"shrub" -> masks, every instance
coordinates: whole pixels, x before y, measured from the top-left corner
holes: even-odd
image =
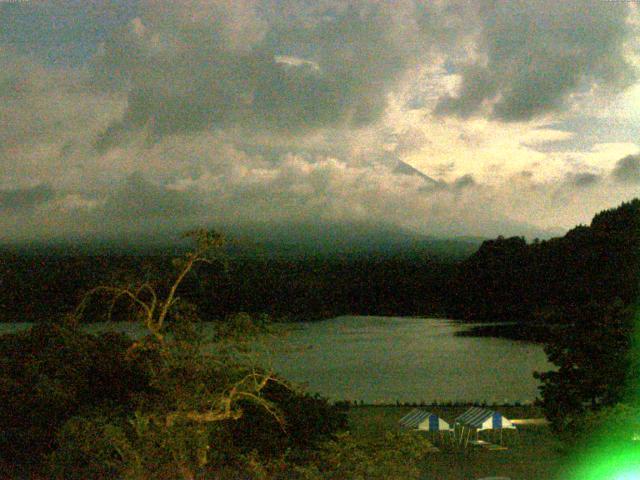
[[[629,444],[640,436],[640,406],[621,403],[599,409],[598,411],[588,411],[579,417],[572,417],[566,430],[563,434],[563,438],[568,446],[575,446],[580,444],[597,443],[601,441],[611,444]]]
[[[55,437],[61,426],[81,409],[106,404],[113,406],[129,404],[134,394],[145,389],[145,374],[126,358],[126,350],[132,343],[125,335],[112,333],[104,335],[89,335],[71,324],[40,324],[22,332],[0,336],[0,433],[0,456],[11,459],[16,464],[35,461],[56,447]]]
[[[246,455],[253,451],[266,458],[275,458],[289,451],[302,451],[314,448],[320,443],[335,438],[336,434],[347,429],[347,407],[343,404],[332,405],[327,399],[299,391],[283,382],[271,382],[263,391],[264,398],[276,405],[280,412],[282,423],[260,407],[246,402],[240,403],[244,413],[238,420],[226,422],[224,428],[216,432],[215,444],[225,444],[227,449],[235,449],[238,453]]]
[[[420,467],[425,458],[433,449],[432,445],[422,436],[413,432],[392,433],[388,432],[383,437],[373,440],[364,440],[355,438],[348,434],[341,435],[334,441],[325,442],[317,453],[312,453],[306,464],[293,466],[289,478],[304,480],[318,480],[327,478],[381,480],[400,479],[407,480],[420,478],[421,471]]]
[[[123,469],[123,465],[126,461],[126,451],[119,447],[128,443],[121,428],[113,424],[115,419],[112,411],[106,417],[96,412],[91,416],[81,416],[73,417],[64,424],[57,433],[56,438],[57,449],[49,456],[50,473],[55,478],[74,480],[116,478]]]

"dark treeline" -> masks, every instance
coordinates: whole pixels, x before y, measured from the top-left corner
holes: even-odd
[[[206,300],[199,303],[209,315],[219,316],[225,313],[219,309],[224,306],[233,310],[268,313],[276,318],[302,319],[325,318],[342,314],[379,315],[415,315],[438,312],[443,313],[443,300],[446,295],[446,285],[453,268],[451,264],[440,263],[419,257],[376,257],[367,256],[355,259],[311,259],[255,261],[244,261],[233,264],[226,276],[210,274],[200,285],[201,298]]]
[[[522,237],[502,238],[485,241],[476,252],[469,256],[469,243],[463,244],[469,258],[462,259],[460,245],[455,255],[433,255],[428,248],[408,248],[403,251],[381,251],[355,254],[291,255],[265,255],[231,252],[227,267],[217,264],[202,268],[182,285],[181,294],[197,305],[204,319],[220,318],[233,312],[266,313],[277,319],[302,320],[320,319],[342,314],[379,315],[436,315],[476,322],[516,321],[522,324],[559,323],[574,317],[578,308],[591,303],[610,305],[618,299],[624,305],[630,305],[638,292],[640,237],[640,199],[596,215],[589,226],[578,226],[562,237],[528,243]],[[0,256],[0,322],[37,322],[59,316],[73,308],[88,289],[99,284],[122,282],[129,275],[145,275],[150,279],[161,278],[172,269],[170,259],[176,252],[159,250],[149,253],[103,252],[99,254],[42,250],[31,252],[6,249]],[[511,337],[538,337],[535,328],[527,327],[526,331],[511,326]],[[94,319],[104,316],[104,310],[97,306]],[[124,313],[115,308],[115,318]]]
[[[523,323],[562,323],[574,318],[588,304],[606,306],[618,303],[629,307],[637,298],[640,269],[640,200],[636,199],[618,207],[597,214],[589,226],[577,226],[562,237],[527,244],[522,237],[502,238],[484,242],[476,253],[459,265],[452,279],[446,310],[449,316],[470,321],[517,321]]]
[[[364,255],[353,257],[324,257],[260,258],[253,256],[231,256],[226,267],[216,264],[201,267],[198,274],[187,279],[181,288],[181,294],[198,306],[203,318],[219,318],[234,312],[266,313],[277,319],[299,320],[319,319],[341,314],[410,315],[444,313],[444,299],[454,266],[453,262],[435,261],[418,252],[402,255]],[[122,283],[132,271],[150,278],[161,278],[172,266],[168,255],[129,255],[125,254],[79,255],[32,253],[5,253],[2,257],[2,273],[0,277],[0,322],[36,322],[57,317],[75,307],[88,289],[100,284]],[[104,310],[97,306],[92,318],[104,317]],[[124,313],[115,308],[114,319]]]

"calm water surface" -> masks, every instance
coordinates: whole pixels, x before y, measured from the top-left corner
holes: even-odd
[[[448,320],[411,318],[345,316],[321,322],[305,323],[293,327],[287,339],[288,348],[278,348],[272,359],[273,366],[288,379],[308,384],[309,391],[316,391],[335,399],[363,400],[367,402],[475,400],[491,402],[529,402],[536,399],[538,382],[532,376],[534,370],[546,371],[554,367],[547,362],[542,346],[494,338],[455,337],[454,332],[467,328]]]
[[[333,399],[363,400],[368,403],[401,401],[412,402],[450,401],[529,402],[536,399],[538,382],[531,376],[534,370],[546,371],[554,367],[548,362],[541,346],[502,339],[490,338],[455,337],[454,332],[467,328],[448,320],[415,318],[341,316],[337,318],[319,322],[305,322],[284,327],[288,333],[285,337],[270,344],[270,353],[265,355],[265,361],[286,378],[306,385],[309,391],[318,392]],[[131,324],[112,324],[109,328],[130,333],[140,332]],[[0,333],[26,328],[26,324],[16,325],[0,324]],[[88,329],[94,331],[103,330],[105,325],[89,325]]]

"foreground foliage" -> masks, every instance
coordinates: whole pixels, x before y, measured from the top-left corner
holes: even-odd
[[[123,335],[112,333],[94,336],[82,332],[78,328],[61,324],[40,324],[26,331],[0,337],[0,457],[18,464],[27,464],[41,458],[53,449],[57,432],[70,418],[84,410],[106,408],[131,410],[134,406],[134,396],[149,390],[149,374],[141,365],[126,360],[126,352],[132,342]]]
[[[245,315],[235,316],[220,324],[207,354],[203,353],[204,338],[199,331],[197,310],[177,296],[179,285],[196,264],[214,261],[223,238],[208,232],[193,232],[198,247],[174,263],[177,271],[171,282],[157,286],[148,280],[96,287],[89,291],[73,316],[60,323],[38,325],[26,331],[0,337],[0,454],[4,468],[11,468],[16,475],[39,474],[55,478],[191,479],[216,476],[216,472],[240,467],[249,458],[282,458],[285,454],[330,440],[337,431],[346,427],[346,419],[340,407],[302,393],[270,371],[257,367],[243,340],[266,330],[264,317],[256,321]],[[93,335],[83,332],[78,324],[94,296],[102,296],[111,312],[123,298],[131,304],[131,316],[145,325],[148,335],[134,340],[122,334]]]
[[[584,416],[622,401],[628,391],[627,385],[630,380],[632,362],[633,310],[625,307],[620,303],[610,306],[604,306],[592,303],[582,308],[575,322],[561,329],[557,329],[550,337],[544,348],[549,360],[557,366],[557,370],[534,374],[542,383],[540,387],[541,397],[540,403],[554,430],[558,432],[568,431],[569,436],[582,422]]]
[[[412,480],[420,478],[424,461],[433,450],[431,445],[421,434],[414,432],[386,432],[384,436],[363,438],[346,433],[337,435],[335,439],[319,444],[312,450],[289,452],[283,456],[267,459],[261,458],[255,451],[242,458],[242,462],[235,465],[233,469],[219,471],[215,478],[225,479],[232,478],[245,478],[255,480],[310,480],[333,479],[364,480]]]

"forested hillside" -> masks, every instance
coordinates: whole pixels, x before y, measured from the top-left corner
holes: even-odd
[[[199,309],[204,318],[218,318],[239,311],[269,314],[276,318],[293,320],[325,318],[341,314],[402,315],[440,315],[468,321],[487,322],[561,323],[586,304],[610,305],[619,299],[623,305],[631,305],[638,292],[640,237],[640,199],[596,214],[589,226],[577,226],[562,237],[527,243],[523,237],[499,238],[483,242],[477,251],[464,260],[460,253],[471,243],[456,242],[432,244],[419,248],[405,246],[402,250],[314,254],[298,252],[294,255],[231,252],[226,268],[214,265],[200,269],[198,276],[185,281],[183,292]],[[132,270],[149,277],[161,276],[172,268],[169,258],[175,253],[161,249],[151,252],[77,252],[69,255],[63,251],[22,252],[5,250],[0,257],[0,322],[36,322],[63,314],[76,306],[86,288],[118,279]],[[444,248],[458,253],[447,258]]]
[[[449,316],[470,321],[509,321],[558,323],[567,318],[572,318],[579,309],[588,304],[611,305],[618,299],[625,305],[630,305],[637,298],[640,267],[640,200],[636,199],[618,207],[597,214],[589,226],[577,226],[562,237],[527,244],[523,237],[499,238],[484,242],[477,252],[458,266],[452,278],[446,309]]]
[[[306,256],[284,257],[230,256],[226,269],[218,265],[202,266],[197,277],[186,279],[180,293],[198,306],[203,318],[211,319],[240,311],[269,314],[278,319],[318,319],[343,314],[372,314],[409,315],[443,313],[447,286],[455,263],[432,259],[425,252],[411,251],[404,254],[369,254],[357,256]],[[2,257],[0,280],[0,322],[37,322],[61,315],[74,307],[88,288],[127,277],[132,270],[153,279],[171,270],[170,254],[138,255],[123,254],[79,255],[41,253],[5,253]],[[118,308],[113,312],[118,319]]]

